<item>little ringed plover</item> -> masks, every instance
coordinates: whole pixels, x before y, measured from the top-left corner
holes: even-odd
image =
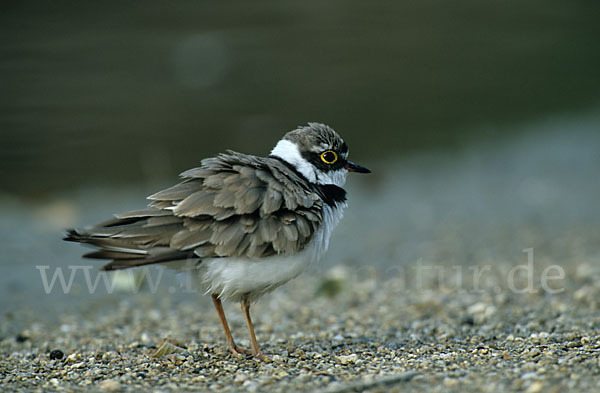
[[[321,258],[327,248],[332,230],[341,220],[346,203],[346,192],[343,188],[348,172],[369,173],[369,169],[348,161],[348,146],[335,131],[324,124],[311,123],[285,134],[266,158],[231,151],[201,161],[201,166],[182,173],[180,183],[150,196],[148,208],[117,214],[114,218],[91,227],[68,230],[65,240],[88,244],[97,249],[83,257],[112,260],[101,268],[107,271],[159,263],[193,275],[203,290],[210,294],[223,326],[229,350],[235,354],[244,353],[264,358],[258,346],[249,312],[250,304],[261,296],[296,277]],[[240,302],[250,336],[251,351],[237,346],[231,334],[221,303],[222,298]]]

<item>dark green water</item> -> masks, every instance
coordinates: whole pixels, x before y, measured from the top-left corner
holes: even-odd
[[[12,194],[45,197],[59,191],[97,183],[113,185],[159,181],[198,164],[201,158],[227,148],[264,155],[284,132],[308,121],[326,122],[335,128],[347,139],[354,157],[360,161],[388,158],[431,147],[457,148],[473,138],[498,138],[515,126],[542,118],[586,112],[600,103],[600,2],[539,0],[486,1],[472,0],[453,2],[435,0],[370,2],[365,1],[309,1],[297,2],[275,1],[261,3],[177,1],[111,2],[4,2],[0,16],[0,190]]]

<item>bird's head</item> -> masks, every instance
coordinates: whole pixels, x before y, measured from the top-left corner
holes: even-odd
[[[318,123],[308,123],[308,125],[289,132],[278,142],[271,152],[271,156],[279,157],[291,165],[312,183],[321,184],[332,184],[340,187],[344,185],[348,172],[370,173],[370,169],[356,164],[348,160],[348,146],[336,132],[326,125]]]

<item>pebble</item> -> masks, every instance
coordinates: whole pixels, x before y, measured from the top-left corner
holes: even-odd
[[[544,390],[544,385],[543,383],[539,381],[535,381],[524,391],[527,393],[538,393]]]
[[[519,377],[522,379],[526,379],[535,378],[537,377],[537,373],[533,372],[528,372],[523,374]]]
[[[258,391],[259,387],[258,383],[248,380],[241,385],[245,388],[246,391],[250,392],[254,392]]]
[[[49,358],[52,360],[62,359],[64,357],[64,353],[60,350],[56,349],[54,350],[52,350],[49,354]]]
[[[457,380],[453,378],[446,377],[443,381],[444,386],[451,387],[457,385]]]
[[[351,355],[344,355],[338,356],[338,360],[341,364],[345,364],[354,363],[358,360],[358,355],[354,354],[349,354]]]
[[[22,334],[18,334],[15,338],[15,341],[18,343],[22,343],[28,340],[28,337]]]
[[[120,391],[122,387],[120,382],[114,379],[105,379],[107,380],[100,381],[97,386],[101,389],[108,392],[115,392]]]
[[[234,378],[234,382],[242,384],[240,383],[242,383],[248,380],[248,376],[245,374],[237,374]]]
[[[78,359],[78,355],[77,353],[73,353],[69,355],[68,355],[66,359],[66,362],[69,363],[73,363],[77,361]]]

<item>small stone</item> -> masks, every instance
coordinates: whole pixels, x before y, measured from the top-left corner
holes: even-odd
[[[20,334],[18,334],[15,338],[16,342],[18,343],[22,343],[28,340],[29,338],[27,336]]]
[[[584,345],[589,343],[590,342],[590,338],[588,337],[582,337],[580,341],[582,342],[580,343]]]
[[[64,357],[64,353],[60,350],[56,349],[50,352],[49,357],[52,360],[62,359]]]
[[[71,363],[72,363],[76,362],[77,358],[77,354],[76,353],[72,353],[66,358],[66,362]]]
[[[257,383],[253,381],[249,380],[247,380],[241,385],[249,392],[255,392],[257,391],[259,387]]]
[[[110,392],[116,392],[120,390],[121,389],[121,385],[117,380],[111,379],[107,379],[98,383],[98,388]]]
[[[448,387],[449,387],[457,385],[457,380],[453,378],[450,378],[446,377],[445,379],[444,377],[443,384]]]
[[[115,357],[115,353],[111,351],[109,351],[102,354],[102,360],[109,360]]]
[[[585,287],[580,288],[574,292],[573,296],[575,300],[580,301],[584,300],[588,295],[589,291],[590,292],[589,288],[584,286]]]
[[[240,384],[241,384],[247,381],[248,380],[248,376],[245,374],[237,374],[234,378],[234,382]]]
[[[304,384],[308,382],[312,379],[312,376],[310,374],[306,373],[300,373],[299,375],[294,378],[294,380],[301,384]]]
[[[467,312],[470,314],[477,314],[484,313],[487,307],[485,303],[480,302],[472,305],[467,309]]]
[[[351,355],[342,355],[337,358],[340,363],[343,364],[355,363],[358,359],[358,355],[354,354],[349,354]]]
[[[538,393],[542,391],[544,387],[543,383],[542,383],[539,381],[535,381],[526,389],[526,393]]]

